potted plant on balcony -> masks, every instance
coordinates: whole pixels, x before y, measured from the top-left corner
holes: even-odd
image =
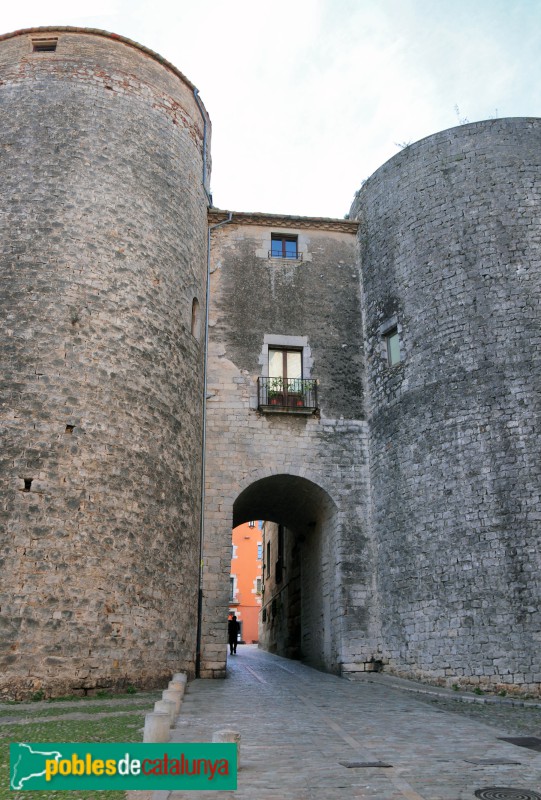
[[[291,406],[302,407],[304,406],[304,381],[300,378],[299,378],[289,380],[288,390],[289,398],[289,403]]]
[[[283,379],[279,377],[269,378],[267,389],[267,393],[269,404],[274,405],[279,405],[283,404]]]

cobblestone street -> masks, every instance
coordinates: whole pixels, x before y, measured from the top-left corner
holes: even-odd
[[[376,798],[382,800],[473,800],[475,791],[487,787],[506,787],[524,792],[541,792],[541,753],[498,740],[514,734],[541,736],[541,709],[498,704],[475,705],[428,694],[419,695],[385,675],[373,675],[353,683],[261,651],[254,646],[243,646],[228,662],[228,680],[201,680],[190,683],[172,739],[179,742],[210,741],[214,731],[227,726],[240,731],[242,738],[238,791],[218,794],[222,797],[264,800],[340,800],[348,798]],[[168,799],[217,798],[216,792],[172,792]],[[381,762],[387,766],[345,766],[339,762]]]

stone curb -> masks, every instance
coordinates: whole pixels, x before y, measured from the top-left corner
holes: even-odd
[[[389,688],[419,694],[436,697],[457,702],[521,707],[530,708],[541,708],[541,702],[529,701],[508,697],[500,697],[492,695],[484,696],[458,692],[442,687],[430,686],[419,684],[414,681],[380,673],[358,673],[354,678],[348,677],[351,682],[358,683],[364,682],[381,684]]]

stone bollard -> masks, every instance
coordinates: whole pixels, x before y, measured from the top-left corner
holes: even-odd
[[[168,701],[174,703],[175,707],[175,716],[179,714],[182,700],[182,695],[177,691],[173,689],[167,689],[162,691],[162,696],[163,700]]]
[[[186,683],[181,682],[173,680],[171,680],[168,685],[168,689],[179,692],[182,699],[185,692]]]
[[[175,673],[172,678],[172,681],[186,684],[187,682],[187,675],[184,673]]]
[[[170,733],[170,723],[171,719],[169,713],[164,711],[154,711],[156,712],[146,714],[145,718],[143,740],[144,743],[155,743],[168,742]]]
[[[175,703],[169,700],[163,699],[155,702],[154,711],[157,713],[167,713],[169,717],[170,725],[172,727],[176,714],[176,707]]]
[[[240,746],[241,736],[239,732],[231,729],[224,729],[214,732],[212,739],[212,743],[236,743],[237,747],[237,770],[240,770]]]

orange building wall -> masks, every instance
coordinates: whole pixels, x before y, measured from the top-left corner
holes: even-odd
[[[258,559],[258,544],[262,546],[262,532],[259,526],[259,522],[255,521],[254,527],[250,527],[250,523],[245,523],[232,530],[232,546],[231,576],[234,580],[232,598],[230,602],[230,613],[235,613],[241,625],[241,637],[243,642],[248,643],[258,642],[258,621],[261,604],[261,593],[257,591],[257,578],[262,579],[262,559]]]

